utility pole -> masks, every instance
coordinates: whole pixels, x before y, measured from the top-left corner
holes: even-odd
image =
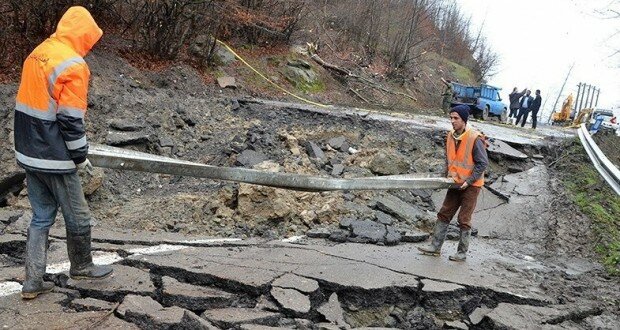
[[[588,102],[590,99],[590,95],[591,95],[590,93],[592,89],[593,86],[591,85],[588,86],[587,95],[585,99],[585,105],[584,103],[585,108],[588,108]]]
[[[583,101],[585,97],[586,86],[589,86],[586,84],[584,84],[583,87],[580,100],[579,105],[576,112],[575,113],[574,117],[576,117],[579,111],[581,111],[582,108],[583,110]]]
[[[556,109],[556,107],[562,93],[566,83],[575,64],[574,61],[573,63],[569,69],[569,70],[564,81],[562,86],[559,92],[555,102],[553,108],[549,117],[548,122],[551,122],[551,119]]]
[[[598,87],[594,86],[592,95],[590,99],[590,103],[588,107],[588,108],[592,108],[594,101],[594,97],[596,92],[597,94],[597,88]]]
[[[577,111],[578,103],[580,99],[580,95],[582,86],[583,84],[580,82],[578,85],[578,89],[574,105],[573,104],[573,109],[571,113],[571,115],[574,115]]]
[[[600,87],[597,92],[596,101],[594,106],[597,107],[598,103],[598,101],[600,93]]]

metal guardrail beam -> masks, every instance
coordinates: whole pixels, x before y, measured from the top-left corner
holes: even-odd
[[[452,179],[425,175],[401,175],[340,179],[303,175],[291,173],[281,173],[267,172],[243,168],[235,168],[219,167],[196,163],[103,145],[91,144],[88,157],[94,166],[114,169],[138,171],[205,178],[248,183],[287,189],[305,191],[361,190],[417,189],[439,189],[451,187],[454,183]]]
[[[595,167],[601,175],[618,195],[620,195],[620,170],[607,158],[594,141],[584,125],[586,124],[581,124],[578,133],[581,142]]]

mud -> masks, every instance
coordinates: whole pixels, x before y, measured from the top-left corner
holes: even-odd
[[[416,249],[432,222],[443,197],[439,191],[349,191],[322,193],[297,192],[257,186],[175,176],[103,170],[101,183],[87,196],[95,221],[93,235],[95,262],[113,264],[115,275],[99,282],[69,280],[62,216],[52,229],[47,278],[56,282],[55,292],[30,302],[21,301],[18,294],[23,277],[26,226],[31,216],[21,170],[13,163],[11,110],[0,115],[1,176],[0,181],[0,318],[5,328],[38,328],[43,326],[55,328],[212,328],[265,329],[269,327],[313,329],[380,327],[413,329],[450,327],[463,328],[612,328],[619,323],[618,278],[608,278],[594,258],[588,219],[562,204],[561,192],[545,163],[556,139],[572,138],[571,132],[545,128],[534,132],[480,122],[470,124],[501,142],[493,152],[487,177],[490,189],[484,191],[473,224],[480,234],[473,239],[467,263],[448,262],[447,255],[456,249],[456,242],[446,242],[443,256],[436,258],[419,255]],[[112,55],[97,52],[89,61],[93,76],[87,132],[90,141],[220,166],[236,166],[335,177],[354,177],[409,173],[443,173],[446,119],[421,115],[410,117],[358,109],[335,108],[325,109],[274,101],[255,100],[207,85],[190,69],[177,66],[158,73],[140,72]],[[16,85],[0,86],[0,102],[5,109],[12,109]]]

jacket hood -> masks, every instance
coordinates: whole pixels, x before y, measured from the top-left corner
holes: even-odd
[[[62,17],[59,22],[55,33],[51,35],[52,38],[56,38],[76,51],[80,56],[84,57],[98,41],[104,33],[102,31],[98,26],[88,10],[80,6],[75,6],[68,9],[66,13]]]

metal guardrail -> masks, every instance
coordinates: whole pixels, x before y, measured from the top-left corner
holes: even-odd
[[[427,175],[398,175],[344,179],[313,176],[290,173],[268,172],[236,167],[232,168],[212,166],[130,150],[103,145],[91,144],[88,156],[93,165],[106,168],[198,177],[255,184],[280,188],[303,191],[364,190],[415,189],[439,189],[452,187],[455,182],[451,179]]]
[[[581,142],[595,167],[616,193],[620,196],[620,170],[607,158],[594,141],[584,125],[586,124],[581,124],[578,133]]]

